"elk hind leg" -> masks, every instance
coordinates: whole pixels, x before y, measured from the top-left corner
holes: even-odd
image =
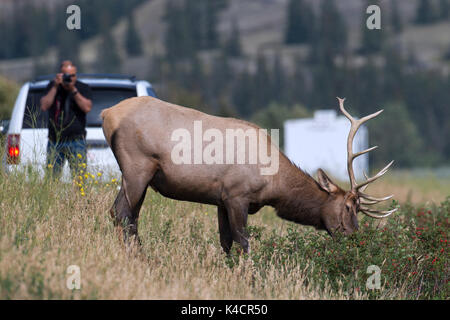
[[[117,196],[112,209],[111,210],[111,214],[114,218],[114,222],[122,235],[125,242],[129,242],[130,238],[140,244],[140,240],[138,234],[138,223],[139,213],[146,194],[147,187],[155,172],[155,168],[153,166],[151,170],[141,171],[137,174],[133,174],[127,171],[123,171],[121,188]]]

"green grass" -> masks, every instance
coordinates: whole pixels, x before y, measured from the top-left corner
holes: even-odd
[[[249,218],[251,253],[243,256],[235,243],[230,256],[226,256],[220,247],[215,207],[171,200],[149,190],[141,212],[139,227],[142,244],[141,251],[126,247],[119,241],[108,211],[116,195],[118,183],[95,183],[95,178],[83,178],[83,196],[78,185],[66,184],[51,180],[43,181],[33,174],[27,177],[22,173],[7,175],[0,173],[0,299],[283,299],[449,299],[449,232],[450,196],[439,203],[424,203],[394,202],[390,204],[401,208],[390,219],[376,220],[360,217],[360,231],[348,238],[338,236],[335,241],[325,233],[279,219],[271,208],[265,208]],[[81,270],[81,290],[66,289],[67,268],[71,265],[78,265]],[[371,264],[380,267],[380,289],[367,289],[366,283],[371,274],[366,271]]]

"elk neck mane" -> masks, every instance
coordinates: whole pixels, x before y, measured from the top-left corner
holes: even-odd
[[[326,202],[328,197],[328,193],[322,189],[318,182],[296,165],[289,160],[288,170],[279,176],[279,184],[280,192],[274,204],[278,216],[284,219],[306,225],[310,225],[320,229],[322,225],[320,216],[321,208]]]

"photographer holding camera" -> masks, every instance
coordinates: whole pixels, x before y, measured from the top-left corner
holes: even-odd
[[[78,172],[86,161],[86,114],[92,109],[91,90],[88,85],[77,80],[77,67],[70,61],[62,61],[60,69],[61,73],[57,74],[54,80],[49,83],[46,89],[46,93],[40,100],[42,112],[49,110],[47,157],[47,168],[53,169],[53,173],[59,176],[66,158],[68,160],[73,175]]]

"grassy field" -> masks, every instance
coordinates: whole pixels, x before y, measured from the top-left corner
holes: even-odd
[[[149,190],[141,214],[139,229],[143,245],[141,250],[126,247],[119,242],[108,211],[116,195],[119,182],[96,183],[97,175],[87,175],[78,180],[77,185],[42,180],[31,174],[0,175],[0,299],[346,299],[449,299],[449,226],[450,204],[450,181],[431,176],[414,177],[406,172],[395,172],[373,186],[374,195],[393,191],[400,196],[390,206],[400,205],[400,210],[391,218],[381,221],[361,217],[360,232],[348,238],[340,238],[334,241],[325,233],[278,219],[270,207],[248,218],[252,252],[249,256],[241,255],[235,248],[229,258],[223,254],[219,241],[215,207],[169,200]],[[70,290],[65,286],[69,275],[66,269],[72,265],[79,266],[81,274],[81,290]],[[380,267],[380,289],[366,289],[366,281],[372,274],[366,271],[371,264]]]

